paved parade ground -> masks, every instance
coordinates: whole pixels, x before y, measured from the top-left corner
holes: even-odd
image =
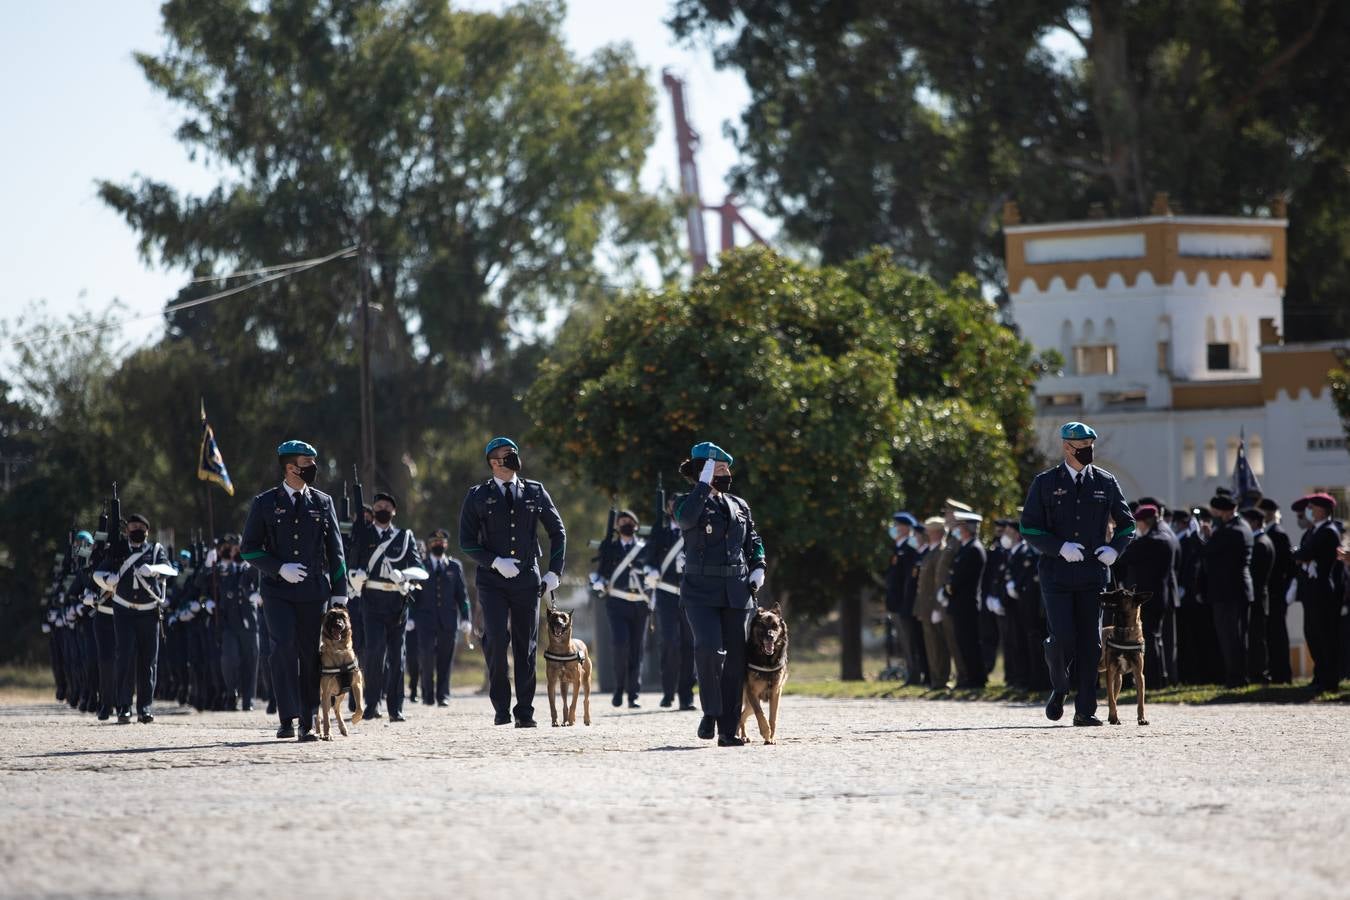
[[[1350,706],[1154,706],[1150,725],[1077,729],[1047,723],[1038,707],[968,702],[784,698],[779,745],[718,749],[693,737],[698,714],[651,709],[617,711],[597,696],[591,728],[550,729],[546,696],[538,706],[539,730],[493,727],[487,700],[464,692],[446,709],[411,708],[406,724],[366,723],[331,743],[278,742],[265,714],[163,712],[154,726],[106,726],[54,704],[0,707],[0,892],[4,896],[490,897],[613,898],[649,897],[1154,896],[1343,897],[1350,879],[1350,755],[1346,751]]]

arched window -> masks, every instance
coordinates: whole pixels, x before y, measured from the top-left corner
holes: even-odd
[[[1265,470],[1264,465],[1264,450],[1262,441],[1259,435],[1253,435],[1247,439],[1247,453],[1249,464],[1254,474],[1258,476],[1264,475]]]
[[[1196,448],[1194,440],[1188,437],[1183,440],[1181,455],[1181,470],[1182,478],[1189,480],[1195,478],[1197,469],[1196,464]]]
[[[1234,470],[1236,463],[1239,444],[1239,439],[1235,436],[1230,436],[1226,442],[1225,471],[1230,473]]]
[[[1070,321],[1065,319],[1061,327],[1060,348],[1065,361],[1066,374],[1074,374],[1074,368],[1075,360],[1073,327]]]
[[[1203,468],[1204,476],[1208,478],[1218,477],[1218,464],[1217,445],[1214,438],[1206,438],[1204,444],[1204,452]]]
[[[1159,316],[1157,334],[1157,371],[1161,374],[1169,374],[1171,370],[1171,354],[1172,324],[1169,316]]]
[[[1235,352],[1237,369],[1246,371],[1249,367],[1249,345],[1247,317],[1239,317]]]

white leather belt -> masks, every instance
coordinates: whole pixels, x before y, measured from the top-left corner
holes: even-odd
[[[647,603],[648,599],[644,594],[620,590],[612,588],[608,590],[607,595],[630,601]]]
[[[367,580],[362,589],[373,589],[388,592],[401,592],[401,586],[392,582],[373,580]]]
[[[148,611],[158,609],[160,605],[158,602],[138,603],[133,603],[124,599],[119,595],[113,598],[116,603],[126,608],[136,611]]]
[[[114,611],[111,605],[103,604],[95,605],[95,609],[100,613],[109,615],[113,615]]]
[[[680,593],[680,587],[677,585],[673,585],[665,581],[660,581],[657,585],[658,589],[677,595]]]

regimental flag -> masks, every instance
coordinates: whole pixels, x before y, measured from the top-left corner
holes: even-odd
[[[1240,508],[1244,509],[1253,506],[1261,496],[1262,490],[1261,486],[1247,459],[1245,444],[1245,427],[1241,431],[1232,478],[1232,487],[1234,498]]]
[[[215,483],[224,489],[228,495],[233,496],[234,490],[231,480],[216,442],[213,431],[207,420],[203,399],[201,407],[202,436],[199,453],[198,479]]]

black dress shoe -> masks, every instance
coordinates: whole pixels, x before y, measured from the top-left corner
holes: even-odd
[[[537,722],[531,718],[528,719],[518,718],[515,721],[515,728],[537,728]]]
[[[99,710],[97,717],[99,721],[107,721],[111,716],[111,711],[105,708]]]
[[[375,720],[384,718],[383,714],[376,710],[366,712],[363,716],[363,720]]]
[[[293,722],[288,721],[280,726],[276,734],[276,739],[290,739],[296,737],[296,730]]]
[[[1052,721],[1057,721],[1062,718],[1064,701],[1066,695],[1058,692],[1052,691],[1045,707],[1045,714],[1047,718]]]
[[[669,697],[663,697],[658,705],[662,708],[669,708],[673,706],[673,698]]]
[[[679,708],[680,711],[694,711],[697,709],[696,705],[692,704],[681,704]]]
[[[317,742],[319,739],[318,735],[313,732],[311,728],[305,727],[299,730],[297,742]]]
[[[1103,726],[1102,721],[1094,715],[1083,715],[1075,714],[1073,721],[1073,726]]]
[[[444,708],[444,707],[448,707],[448,700],[444,699],[436,700],[436,706]]]
[[[494,719],[494,725],[500,726],[501,725],[510,724],[512,720],[511,716],[507,715],[497,715]]]
[[[273,715],[277,713],[277,708],[275,702],[270,701],[267,705],[265,710],[267,715]]]
[[[704,715],[698,726],[697,735],[700,739],[709,740],[715,736],[716,724],[716,720],[713,716]]]
[[[742,746],[749,743],[749,740],[744,740],[735,735],[719,735],[717,743],[719,747]]]
[[[396,722],[406,722],[406,717],[400,712],[391,712],[389,716],[389,720],[391,723]]]
[[[122,725],[128,725],[132,723],[132,716],[128,713],[119,713],[118,715],[117,724]]]
[[[612,697],[612,706],[617,708],[622,706],[623,702],[623,697],[621,692],[617,692]]]
[[[633,709],[637,709],[641,707],[639,703],[636,699],[628,701],[628,708]]]
[[[154,721],[154,716],[148,712],[141,712],[138,717],[138,721],[142,724],[152,724]]]
[[[246,704],[241,707],[243,712],[253,712],[254,708],[252,704]]]

